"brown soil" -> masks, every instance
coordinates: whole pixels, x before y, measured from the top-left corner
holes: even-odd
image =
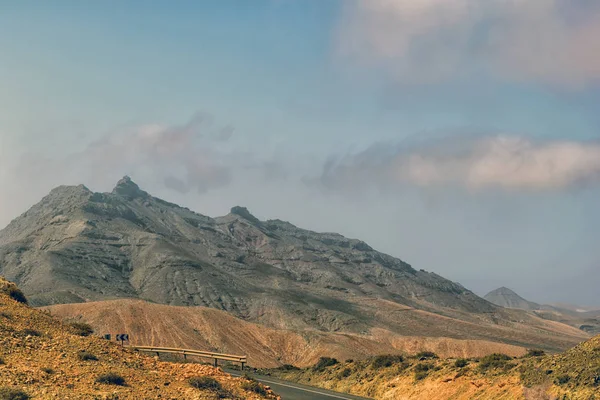
[[[325,355],[343,360],[351,358],[357,359],[384,353],[412,353],[424,350],[433,351],[445,357],[480,356],[496,352],[501,352],[515,356],[524,354],[525,348],[506,344],[480,340],[462,340],[446,338],[430,338],[414,336],[402,336],[383,329],[373,329],[369,335],[360,335],[344,333],[328,333],[310,330],[296,332],[272,329],[236,318],[225,312],[203,307],[180,307],[155,304],[137,300],[117,300],[109,301],[51,306],[44,308],[52,314],[68,321],[84,321],[93,326],[98,334],[130,333],[131,344],[197,349],[247,355],[251,366],[266,368],[289,364],[302,367],[314,364],[319,358]]]
[[[22,390],[34,398],[45,399],[208,399],[220,398],[214,391],[194,389],[187,382],[189,377],[204,376],[214,377],[222,386],[223,398],[240,399],[260,399],[265,397],[245,391],[241,387],[243,380],[231,377],[217,368],[198,364],[175,364],[163,362],[123,349],[118,345],[93,336],[83,337],[76,335],[74,329],[45,313],[13,299],[17,288],[0,277],[0,390]],[[97,376],[113,372],[125,379],[125,386],[96,383]],[[97,360],[82,361],[78,355],[83,351],[95,356]],[[269,394],[268,398],[276,398],[274,394]]]

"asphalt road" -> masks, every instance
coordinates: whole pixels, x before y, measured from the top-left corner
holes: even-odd
[[[271,387],[277,394],[281,395],[282,400],[364,400],[369,398],[350,395],[321,389],[313,387],[285,381],[269,376],[264,376],[248,373],[248,374],[264,384]],[[229,370],[225,370],[225,372],[237,377],[241,376],[240,371]]]

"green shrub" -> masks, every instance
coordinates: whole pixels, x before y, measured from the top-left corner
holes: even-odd
[[[334,358],[326,357],[321,357],[318,362],[317,362],[313,368],[314,371],[321,371],[325,370],[325,368],[338,364],[338,360]]]
[[[262,396],[266,396],[268,393],[265,387],[253,378],[249,376],[247,374],[243,377],[245,380],[241,386],[243,390],[249,391],[258,394]]]
[[[72,322],[70,326],[76,335],[80,336],[85,337],[92,335],[94,332],[93,328],[88,324],[84,323],[76,322]]]
[[[5,365],[5,363],[4,359],[0,358],[0,365]]]
[[[378,369],[390,367],[395,364],[402,363],[404,360],[403,356],[399,355],[381,355],[374,358],[371,364],[373,369]]]
[[[28,400],[31,398],[27,393],[23,391],[18,389],[6,388],[0,388],[0,400]]]
[[[82,361],[98,361],[98,358],[94,355],[86,351],[82,351],[78,352],[78,358]]]
[[[207,390],[215,392],[219,392],[223,389],[221,383],[215,379],[211,377],[207,376],[200,376],[196,377],[188,378],[188,385],[196,389],[203,390]]]
[[[124,378],[121,376],[117,374],[113,373],[106,373],[108,374],[103,374],[98,376],[95,381],[97,383],[120,386],[125,386],[126,382]]]
[[[561,375],[556,378],[555,383],[558,385],[563,385],[568,383],[571,379],[572,378],[568,375]]]
[[[433,352],[427,351],[421,351],[415,355],[416,358],[421,360],[430,359],[435,359],[439,357]]]
[[[289,364],[285,364],[278,368],[281,370],[286,371],[294,371],[299,370],[301,369],[293,365]]]
[[[415,377],[414,375],[415,381],[419,381],[424,379],[427,378],[428,374],[426,371],[418,371],[420,372],[415,372]]]
[[[468,361],[466,359],[462,358],[455,360],[454,366],[457,368],[462,368],[468,365]]]
[[[426,363],[418,363],[414,368],[415,372],[427,372],[433,369],[434,369],[434,365]]]
[[[504,354],[498,353],[493,353],[495,354],[488,355],[481,358],[479,368],[483,373],[491,369],[501,369],[508,370],[514,365],[508,362],[508,361],[513,359],[509,356]]]
[[[24,304],[28,304],[28,301],[26,297],[22,291],[15,286],[11,284],[9,284],[1,289],[3,293],[7,295],[14,300],[20,303]]]
[[[49,374],[54,374],[55,371],[51,368],[47,368],[47,367],[45,368],[41,368],[41,371],[45,373],[51,375]]]
[[[538,349],[528,349],[527,354],[526,353],[525,357],[540,357],[545,355],[545,354],[544,350]]]
[[[345,368],[338,374],[338,378],[343,379],[348,377],[351,375],[352,371],[350,368]]]

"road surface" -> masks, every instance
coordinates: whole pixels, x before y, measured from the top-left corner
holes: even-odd
[[[264,376],[248,373],[248,374],[264,384],[271,387],[277,394],[281,395],[282,400],[364,400],[368,398],[340,393],[295,383],[281,380],[270,376]],[[238,371],[226,369],[224,371],[234,376],[239,377],[243,375]]]

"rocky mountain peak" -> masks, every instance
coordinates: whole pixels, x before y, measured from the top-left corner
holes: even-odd
[[[246,207],[236,206],[232,208],[231,207],[230,213],[234,215],[240,216],[246,220],[255,224],[261,224],[261,221],[250,213],[248,209]]]
[[[128,176],[124,176],[116,185],[112,192],[114,194],[129,197],[131,198],[148,197],[148,193],[140,189],[138,185]]]

